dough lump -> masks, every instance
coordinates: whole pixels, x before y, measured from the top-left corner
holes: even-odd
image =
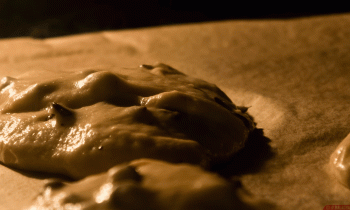
[[[62,174],[77,179],[105,171],[117,164],[140,158],[151,158],[174,162],[183,162],[206,165],[213,164],[226,160],[243,147],[245,142],[255,125],[245,109],[235,106],[225,94],[215,85],[188,76],[165,64],[143,65],[137,68],[98,70],[90,70],[75,72],[56,72],[44,71],[27,73],[16,78],[4,77],[0,83],[0,160],[3,164],[20,169]]]
[[[335,151],[332,154],[330,158],[330,167],[331,171],[330,171],[339,182],[348,188],[350,188],[350,133],[337,147]]]
[[[218,209],[220,210],[245,209],[272,209],[268,203],[251,195],[244,190],[238,181],[228,181],[216,174],[204,171],[199,167],[184,163],[180,164],[173,164],[157,160],[147,159],[139,159],[127,164],[118,165],[110,169],[108,172],[90,176],[77,182],[71,183],[63,182],[59,180],[53,180],[48,182],[44,190],[37,198],[34,203],[28,210],[47,209],[105,210],[110,210],[114,209],[123,210],[206,210]]]

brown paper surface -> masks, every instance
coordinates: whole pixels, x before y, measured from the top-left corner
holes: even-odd
[[[15,76],[29,70],[49,70],[54,71],[117,67],[132,68],[142,64],[166,63],[187,74],[217,84],[236,104],[250,107],[248,111],[255,118],[258,127],[264,130],[264,137],[257,142],[252,141],[256,154],[247,153],[237,158],[227,166],[220,168],[219,172],[226,176],[239,176],[245,188],[258,197],[264,198],[276,204],[278,209],[322,209],[327,205],[350,205],[350,191],[339,184],[330,176],[327,165],[331,154],[339,143],[350,131],[350,14],[284,20],[239,20],[179,25],[119,31],[109,31],[40,40],[21,38],[0,40],[0,76]],[[17,210],[27,205],[41,190],[45,175],[23,173],[0,165],[0,209]]]

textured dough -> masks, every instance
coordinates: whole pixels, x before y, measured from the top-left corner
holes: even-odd
[[[77,182],[71,183],[63,182],[59,180],[53,180],[48,182],[43,192],[37,198],[29,210],[46,209],[107,210],[117,209],[122,210],[206,210],[218,209],[222,210],[243,209],[270,209],[273,207],[266,202],[249,195],[241,186],[239,182],[235,181],[230,182],[213,173],[206,172],[199,167],[183,163],[181,164],[173,164],[161,161],[148,159],[139,159],[127,164],[118,165],[112,168],[106,173],[90,176]]]
[[[334,152],[332,154],[330,158],[330,164],[331,172],[339,182],[348,188],[350,188],[350,133],[338,146]]]
[[[236,107],[224,93],[214,85],[198,79],[191,78],[164,64],[145,65],[132,69],[109,69],[105,71],[90,70],[79,72],[61,72],[57,73],[46,71],[25,74],[17,78],[6,77],[1,80],[0,89],[0,161],[6,165],[22,169],[63,174],[76,179],[107,170],[117,164],[139,158],[153,158],[173,162],[183,162],[206,165],[227,159],[244,146],[250,131],[254,129],[254,123],[243,109]]]

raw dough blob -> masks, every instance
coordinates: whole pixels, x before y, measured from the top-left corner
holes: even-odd
[[[252,196],[243,189],[238,181],[234,181],[230,182],[213,173],[207,172],[203,170],[199,167],[184,163],[180,164],[173,164],[161,161],[148,159],[135,160],[128,164],[122,164],[111,168],[108,172],[90,176],[75,183],[68,183],[57,180],[53,180],[48,182],[43,192],[37,198],[34,203],[28,210],[45,209],[108,210],[116,209],[123,210],[206,210],[218,209],[223,210],[242,209],[270,209],[273,207],[266,202]]]
[[[331,172],[339,182],[348,188],[350,188],[350,133],[338,146],[331,156],[330,161]]]
[[[183,162],[206,165],[213,164],[226,160],[244,146],[250,132],[255,128],[255,124],[244,108],[236,107],[225,94],[216,86],[201,80],[189,77],[167,65],[158,64],[153,66],[145,65],[132,69],[111,69],[107,71],[90,70],[79,72],[31,72],[16,78],[4,77],[0,84],[0,161],[6,165],[22,169],[62,174],[77,179],[90,175],[106,171],[114,165],[140,158],[153,158],[173,162]]]

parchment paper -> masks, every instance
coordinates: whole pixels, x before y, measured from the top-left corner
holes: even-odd
[[[276,204],[278,209],[322,209],[327,205],[350,205],[350,191],[336,182],[329,174],[327,165],[331,154],[339,143],[350,131],[350,14],[344,14],[285,20],[237,20],[168,26],[120,31],[109,31],[40,40],[21,38],[0,40],[0,76],[14,76],[29,70],[46,70],[57,71],[64,70],[101,69],[115,67],[134,68],[141,64],[166,63],[187,74],[217,84],[236,104],[250,107],[248,111],[255,118],[257,125],[264,133],[255,143],[253,137],[249,145],[255,153],[244,151],[229,164],[218,168],[218,172],[229,178],[238,176],[242,181],[244,187],[253,194]],[[0,209],[17,210],[27,205],[41,191],[44,180],[48,175],[21,172],[0,165]]]

